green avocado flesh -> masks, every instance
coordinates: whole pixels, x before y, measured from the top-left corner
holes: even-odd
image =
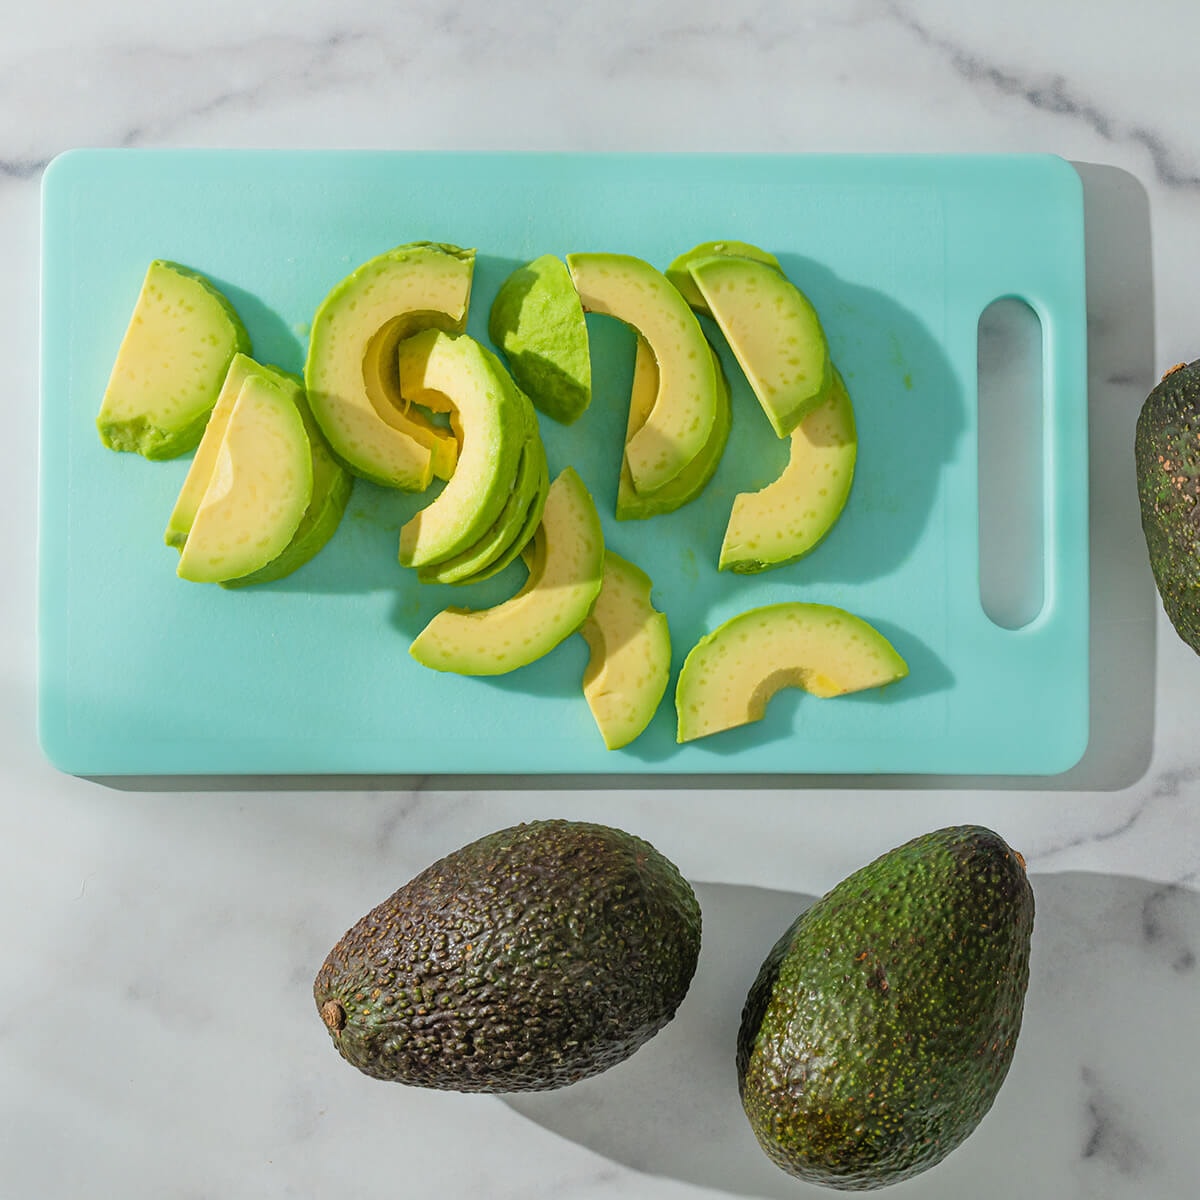
[[[588,332],[583,308],[567,267],[557,256],[546,254],[515,270],[501,286],[489,314],[489,336],[507,359],[514,378],[539,410],[560,423],[569,424],[580,418],[591,402],[591,370]]]
[[[402,565],[418,567],[447,560],[475,542],[498,519],[511,491],[533,416],[531,403],[516,387],[494,354],[470,336],[429,329],[404,341],[400,347],[399,374],[403,391],[436,392],[450,397],[464,436],[454,473],[439,495],[405,524],[400,532],[399,559]]]
[[[606,549],[602,585],[592,610],[579,630],[591,650],[582,683],[585,697],[608,750],[618,749],[632,742],[644,731],[657,710],[668,685],[671,666],[671,647],[667,616],[654,608],[651,601],[652,581],[637,565]]]
[[[708,438],[696,457],[671,480],[653,492],[641,493],[635,487],[627,458],[623,460],[619,478],[615,514],[618,520],[638,520],[675,511],[695,499],[707,486],[720,463],[730,432],[732,416],[729,384],[718,355],[710,346],[717,382],[717,402],[713,424]],[[644,339],[639,336],[636,342],[635,362],[626,435],[626,446],[642,427],[654,406],[658,388],[658,369],[653,355]]]
[[[238,315],[223,294],[203,276],[181,265],[157,259],[148,268],[136,305],[116,358],[97,418],[97,428],[103,444],[114,450],[136,452],[149,459],[169,459],[196,448],[235,354],[250,354],[250,339]]]
[[[693,263],[705,258],[722,255],[754,260],[768,265],[777,270],[781,270],[778,260],[772,255],[749,243],[735,240],[703,242],[676,258],[665,271],[666,277],[673,283],[690,306],[696,312],[712,316],[707,302],[692,278],[690,268]]]
[[[502,675],[543,657],[579,628],[594,604],[602,583],[605,550],[602,530],[593,500],[576,472],[568,467],[550,484],[539,529],[526,549],[531,566],[526,583],[513,597],[490,609],[474,610],[452,607],[437,613],[409,647],[415,660],[432,669],[466,675]]]
[[[193,582],[225,582],[261,569],[280,555],[295,535],[312,499],[313,474],[311,450],[302,417],[296,405],[294,388],[284,386],[261,373],[251,373],[243,382],[216,455],[212,475],[180,553],[177,575]]]
[[[347,507],[354,486],[354,477],[333,454],[313,417],[301,388],[295,398],[308,437],[312,475],[312,490],[311,499],[292,538],[277,557],[258,570],[241,577],[221,582],[223,587],[233,588],[272,582],[290,575],[317,555],[337,530]]]
[[[373,1078],[419,1087],[475,1093],[507,1093],[555,1089],[604,1071],[631,1056],[671,1020],[690,987],[701,944],[701,914],[694,892],[675,866],[646,841],[622,831],[587,822],[538,821],[489,834],[432,864],[361,919],[333,947],[313,981],[314,1004],[340,1056]]]
[[[356,474],[381,485],[411,491],[423,491],[434,477],[436,433],[420,440],[414,435],[397,382],[396,348],[407,337],[429,328],[458,333],[465,327],[474,267],[474,251],[442,244],[416,243],[398,247],[364,263],[330,290],[314,316],[305,368],[305,381],[310,408],[335,454]]]
[[[825,334],[816,310],[806,296],[776,268],[760,261],[719,255],[691,263],[690,272],[778,437],[787,437],[808,412],[827,400],[832,384],[832,366]]]
[[[1200,654],[1200,359],[1169,371],[1144,401],[1135,430],[1135,464],[1142,525],[1155,582],[1165,611],[1180,639]]]
[[[829,698],[891,683],[908,674],[907,664],[884,637],[863,619],[831,605],[792,601],[753,608],[735,616],[699,640],[686,657],[675,689],[678,724],[677,740],[682,743],[762,719],[771,698],[784,686],[798,687],[816,697]]]
[[[237,587],[273,581],[291,574],[318,553],[337,529],[352,490],[353,476],[337,461],[312,417],[299,379],[277,368],[259,363],[240,353],[234,357],[171,514],[165,534],[166,544],[182,550],[214,473],[232,412],[246,378],[257,373],[285,390],[299,411],[308,441],[312,476],[312,495],[302,519],[286,548],[265,566],[235,579],[221,581],[224,587]]]
[[[959,825],[915,838],[846,878],[793,922],[768,955],[746,998],[737,1040],[736,1063],[740,1094],[749,1123],[764,1152],[781,1169],[806,1182],[847,1190],[876,1189],[913,1176],[937,1164],[972,1133],[992,1105],[1009,1069],[1022,1023],[1035,904],[1023,860],[997,834],[981,827]]]
[[[529,428],[511,489],[496,521],[477,541],[448,559],[418,568],[418,577],[422,582],[454,584],[477,582],[496,573],[515,559],[532,536],[539,521],[549,484],[548,466],[536,419],[531,408],[527,417]]]
[[[791,563],[812,551],[833,527],[844,508],[851,490],[857,454],[857,439],[853,405],[839,373],[835,370],[830,398],[809,413],[791,433],[789,461],[779,478],[759,492],[736,495],[720,551],[719,569],[748,574]]]
[[[658,366],[658,395],[640,430],[626,444],[625,455],[636,489],[650,493],[676,477],[701,452],[710,435],[718,404],[718,386],[709,345],[697,318],[667,278],[649,264],[633,256],[607,253],[568,254],[567,265],[585,310],[614,317],[632,327],[647,342]]]

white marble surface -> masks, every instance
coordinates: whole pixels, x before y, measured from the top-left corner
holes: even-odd
[[[5,13],[0,50],[0,367],[6,410],[0,552],[9,580],[0,600],[0,1097],[0,1196],[179,1198],[354,1196],[668,1198],[810,1196],[757,1153],[732,1092],[732,1033],[749,974],[796,907],[881,851],[916,833],[961,820],[992,825],[1026,854],[1039,903],[1027,1021],[1008,1083],[980,1130],[939,1168],[894,1190],[895,1195],[1181,1199],[1195,1195],[1195,1114],[1200,1108],[1200,756],[1194,718],[1200,659],[1180,644],[1157,606],[1138,529],[1130,450],[1139,400],[1166,366],[1200,354],[1196,298],[1200,275],[1199,8],[1170,0],[962,5],[949,0],[728,4],[671,0],[619,7],[498,3],[217,3],[187,8],[129,0],[98,6],[51,0]],[[34,725],[39,178],[55,153],[81,145],[1056,152],[1080,164],[1087,192],[1091,347],[1094,731],[1086,759],[1064,778],[1044,780],[802,779],[787,787],[572,786],[569,781],[369,780],[224,787],[107,784],[60,776],[41,758]],[[517,1100],[424,1093],[361,1078],[333,1055],[311,1006],[310,980],[329,945],[354,918],[442,852],[511,821],[551,815],[608,820],[652,839],[696,882],[707,916],[701,971],[676,1022],[626,1065],[565,1093]]]

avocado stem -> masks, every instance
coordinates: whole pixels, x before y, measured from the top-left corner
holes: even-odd
[[[331,1032],[338,1033],[346,1025],[346,1011],[339,1001],[330,999],[321,1006],[321,1017]]]

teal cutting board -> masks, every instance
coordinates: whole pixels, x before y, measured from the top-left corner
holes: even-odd
[[[784,156],[111,150],[70,152],[51,164],[44,179],[39,642],[39,731],[46,755],[62,770],[80,775],[430,773],[1058,773],[1079,760],[1088,729],[1087,398],[1082,186],[1069,164],[1049,156]],[[700,499],[671,516],[618,524],[613,516],[634,344],[630,332],[609,318],[589,317],[596,379],[592,408],[571,428],[541,420],[552,471],[575,465],[596,498],[610,546],[648,571],[673,635],[672,687],[648,730],[624,751],[605,750],[580,689],[588,648],[574,635],[543,660],[495,680],[435,674],[408,656],[411,638],[445,604],[491,605],[521,586],[521,565],[470,589],[422,585],[395,561],[398,527],[427,500],[358,483],[342,525],[321,554],[287,580],[233,591],[181,582],[162,534],[188,461],[150,462],[103,448],[94,427],[100,399],[148,262],[168,257],[209,275],[239,308],[260,359],[301,369],[310,319],[327,290],[359,263],[402,242],[433,239],[478,249],[469,332],[486,340],[489,304],[509,271],[539,254],[591,250],[636,254],[662,268],[694,243],[726,237],[767,248],[816,305],[855,404],[861,445],[853,493],[839,524],[808,558],[756,577],[717,573],[717,554],[733,495],[764,486],[781,467],[786,449],[771,433],[727,347],[721,351],[734,388],[734,430],[717,476]],[[883,690],[823,701],[793,690],[778,694],[761,722],[680,747],[674,740],[673,685],[688,647],[736,611],[786,598],[839,604],[878,626],[910,663],[910,677]],[[977,334],[981,312],[1006,295],[1022,298],[1040,318],[1044,351],[1038,434],[1042,605],[1016,630],[992,622],[981,603]]]

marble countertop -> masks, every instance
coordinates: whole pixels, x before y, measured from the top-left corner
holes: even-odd
[[[1199,10],[1168,1],[964,6],[947,0],[735,5],[661,0],[625,8],[495,3],[218,3],[185,9],[133,0],[98,6],[52,0],[6,18],[0,55],[0,368],[10,420],[2,447],[0,550],[10,581],[0,600],[0,943],[0,1193],[61,1199],[87,1194],[161,1198],[351,1196],[666,1198],[818,1196],[772,1167],[753,1142],[733,1088],[731,1028],[761,954],[799,907],[872,857],[915,834],[960,821],[991,825],[1025,854],[1039,904],[1025,1026],[1001,1097],[974,1136],[938,1168],[892,1190],[897,1197],[1193,1197],[1195,1114],[1200,1108],[1200,758],[1194,720],[1200,661],[1172,632],[1155,597],[1138,521],[1131,443],[1139,402],[1167,366],[1197,357],[1196,281],[1200,276]],[[40,754],[35,726],[39,187],[44,168],[58,152],[81,145],[449,149],[1052,152],[1077,164],[1086,193],[1091,436],[1092,740],[1080,765],[1053,779],[821,778],[704,782],[435,778],[193,782],[83,780],[58,773]],[[564,1092],[505,1099],[417,1091],[365,1079],[336,1059],[312,1010],[311,976],[349,922],[445,851],[509,823],[548,815],[601,820],[647,836],[695,883],[706,916],[702,966],[677,1020],[626,1064]]]

